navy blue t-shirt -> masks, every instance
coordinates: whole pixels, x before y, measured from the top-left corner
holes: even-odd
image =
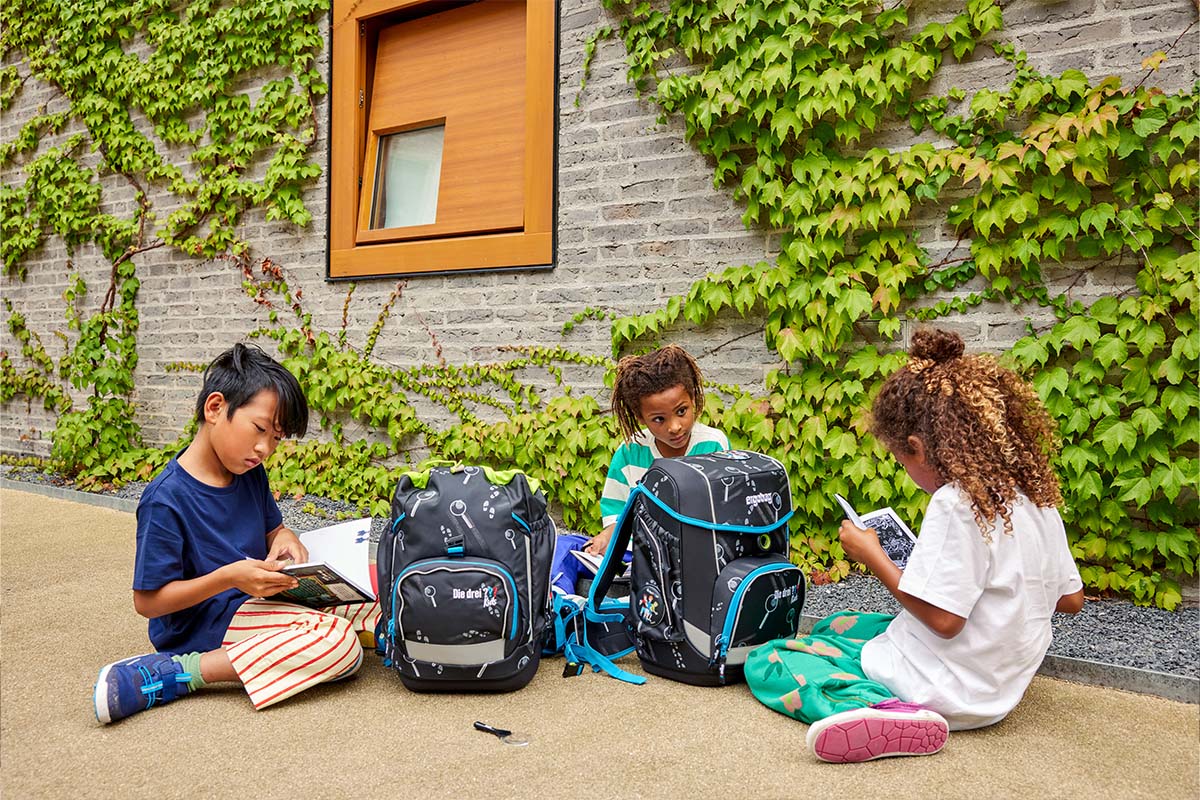
[[[174,458],[146,488],[137,507],[137,537],[133,589],[154,591],[174,581],[200,577],[228,564],[247,558],[264,559],[267,554],[266,534],[282,524],[282,516],[269,488],[265,470],[261,464],[243,475],[236,475],[228,487],[212,487],[192,477]],[[187,609],[149,620],[149,637],[157,651],[167,653],[206,652],[220,647],[232,616],[249,595],[232,588]]]

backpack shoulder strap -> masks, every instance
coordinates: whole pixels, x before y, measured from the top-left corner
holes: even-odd
[[[619,571],[625,568],[624,555],[630,540],[632,529],[632,509],[637,495],[643,491],[640,484],[634,487],[616,524],[599,569],[590,588],[588,598],[583,608],[584,624],[580,626],[581,640],[571,637],[565,650],[569,661],[589,664],[595,672],[602,671],[613,677],[626,682],[639,685],[645,683],[645,677],[632,674],[618,667],[613,660],[631,652],[631,647],[618,652],[602,652],[606,649],[600,641],[595,648],[588,636],[588,623],[612,624],[625,625],[629,614],[628,609],[615,610],[611,607],[605,610],[604,602],[613,581]]]
[[[616,524],[599,569],[591,585],[585,611],[587,618],[596,622],[616,621],[615,616],[611,614],[600,616],[599,609],[619,571],[624,569],[624,555],[630,542],[633,525],[632,509],[638,496],[644,492],[643,485],[639,484],[633,488]]]
[[[593,672],[603,671],[610,676],[631,684],[640,685],[646,682],[646,677],[632,674],[617,666],[610,657],[597,651],[585,642],[579,642],[573,632],[569,637],[564,649],[564,654],[567,658],[568,666],[586,664],[592,667]],[[564,676],[568,676],[568,671],[564,669]],[[580,671],[583,667],[577,667]]]

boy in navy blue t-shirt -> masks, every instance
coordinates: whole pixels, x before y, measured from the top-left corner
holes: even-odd
[[[288,561],[306,561],[307,550],[283,523],[262,465],[284,436],[305,434],[309,412],[299,384],[291,374],[257,347],[238,344],[215,359],[206,371],[196,410],[200,427],[194,440],[144,490],[137,512],[137,544],[133,584],[135,609],[149,620],[149,636],[157,652],[109,664],[101,670],[93,695],[97,718],[104,724],[170,701],[211,682],[242,682],[257,710],[319,683],[351,675],[361,663],[362,651],[356,631],[371,631],[379,613],[377,603],[340,606],[327,613],[264,598],[297,585],[297,580],[279,571]]]

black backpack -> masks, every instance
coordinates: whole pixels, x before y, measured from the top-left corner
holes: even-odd
[[[805,595],[805,576],[790,560],[788,521],[792,515],[790,487],[785,467],[769,456],[743,451],[726,451],[655,461],[628,499],[590,593],[584,614],[590,623],[606,621],[617,631],[625,621],[633,631],[633,644],[646,672],[697,685],[722,685],[740,680],[748,651],[775,638],[796,636]],[[618,611],[607,596],[614,576],[623,566],[619,556],[633,539],[630,603]],[[610,662],[621,653],[604,641],[587,641],[582,660],[625,680],[632,678]]]
[[[382,535],[377,554],[377,573],[382,614],[376,643],[386,665],[396,669],[406,687],[418,691],[511,691],[525,686],[536,673],[551,616],[550,573],[556,527],[547,513],[545,497],[518,471],[498,473],[488,468],[456,465],[403,475],[392,501],[391,526]]]

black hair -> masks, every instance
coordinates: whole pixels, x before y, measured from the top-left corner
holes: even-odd
[[[286,436],[302,436],[306,433],[308,421],[308,405],[297,379],[283,366],[274,360],[257,346],[238,343],[215,358],[204,372],[203,386],[196,404],[196,418],[202,425],[204,421],[204,405],[209,395],[219,392],[224,397],[227,407],[227,418],[231,419],[237,409],[245,405],[262,390],[273,391],[277,398],[277,423]]]

